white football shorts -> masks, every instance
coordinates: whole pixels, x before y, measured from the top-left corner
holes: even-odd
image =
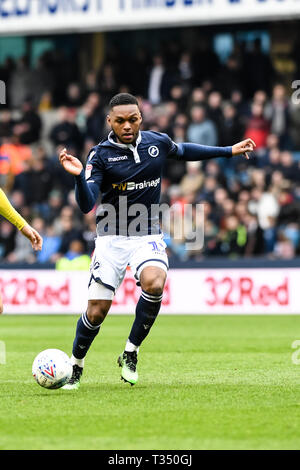
[[[168,268],[168,258],[165,250],[166,246],[161,233],[157,235],[135,236],[130,237],[114,235],[98,236],[95,242],[95,248],[91,262],[90,273],[91,275],[88,290],[88,300],[94,300],[98,299],[107,300],[112,300],[115,293],[119,287],[123,280],[128,266],[130,267],[138,283],[142,270],[147,266],[156,266],[167,272]]]

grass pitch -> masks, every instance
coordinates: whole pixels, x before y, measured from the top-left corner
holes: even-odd
[[[81,387],[78,391],[46,390],[36,384],[31,375],[31,366],[35,355],[45,348],[59,348],[70,354],[77,318],[76,316],[0,316],[0,340],[6,343],[6,364],[0,364],[0,449],[151,449],[156,450],[185,449],[300,449],[300,366],[292,363],[292,342],[300,337],[300,316],[160,316],[140,351],[138,367],[140,378],[138,384],[133,387],[120,381],[120,371],[116,364],[117,357],[122,350],[133,320],[132,316],[111,316],[106,319],[88,354]]]

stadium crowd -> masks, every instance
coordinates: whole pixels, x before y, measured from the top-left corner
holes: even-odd
[[[138,96],[143,116],[143,128],[167,133],[175,142],[188,141],[208,145],[228,146],[250,136],[256,143],[256,151],[250,158],[216,159],[204,162],[184,162],[169,160],[164,169],[161,200],[174,208],[176,215],[164,229],[169,255],[181,260],[218,256],[235,257],[266,256],[279,259],[289,259],[300,253],[300,169],[299,162],[300,140],[300,105],[291,101],[290,93],[274,70],[269,56],[263,53],[259,41],[254,41],[250,52],[238,43],[224,64],[213,51],[200,46],[196,51],[180,50],[179,45],[170,44],[151,56],[142,48],[138,49],[131,63],[125,66],[123,57],[115,50],[108,53],[105,61],[99,70],[91,70],[82,81],[74,69],[74,65],[56,51],[44,53],[35,67],[30,67],[28,59],[24,56],[17,61],[8,58],[0,68],[0,77],[7,84],[7,105],[0,108],[0,183],[14,206],[44,237],[43,251],[35,255],[26,241],[6,219],[0,222],[0,253],[3,261],[23,263],[56,263],[62,259],[72,260],[83,254],[92,254],[96,229],[94,211],[84,216],[78,209],[74,194],[74,179],[62,169],[58,161],[58,153],[65,147],[84,162],[90,148],[107,136],[106,114],[108,101],[116,92],[127,91]],[[204,210],[204,248],[187,252],[185,245],[187,234],[174,238],[175,226],[185,204],[191,204],[192,210],[202,203]]]

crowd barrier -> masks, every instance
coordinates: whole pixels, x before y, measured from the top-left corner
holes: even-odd
[[[300,291],[299,287],[300,267],[243,267],[235,268],[229,267],[213,268],[204,267],[192,269],[182,269],[170,268],[163,296],[161,313],[168,314],[300,314]],[[89,271],[73,271],[67,272],[50,269],[0,269],[0,289],[2,293],[5,314],[78,314],[85,310],[87,305],[87,288],[89,280]],[[121,286],[115,296],[110,313],[124,314],[133,313],[140,294],[140,287],[136,286],[135,279],[129,269]]]

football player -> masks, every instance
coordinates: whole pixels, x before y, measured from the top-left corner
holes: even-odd
[[[77,202],[84,214],[92,210],[101,191],[102,202],[96,212],[97,232],[94,255],[91,264],[91,274],[88,290],[88,304],[87,309],[78,320],[72,353],[73,375],[65,389],[75,389],[79,387],[84,365],[84,359],[111,306],[113,298],[124,277],[128,265],[130,266],[138,283],[141,287],[141,294],[136,306],[135,318],[123,351],[118,358],[118,363],[121,368],[121,378],[132,385],[138,381],[137,362],[139,348],[149,333],[160,310],[168,268],[168,259],[165,250],[166,246],[160,229],[159,214],[153,208],[159,206],[162,172],[166,159],[172,158],[187,161],[205,160],[217,157],[231,157],[241,155],[248,157],[248,152],[254,151],[255,143],[249,138],[230,147],[212,147],[189,143],[175,144],[168,135],[151,131],[141,131],[142,117],[136,97],[123,92],[111,98],[107,120],[111,131],[106,139],[91,149],[84,169],[82,163],[75,156],[68,154],[66,148],[61,152],[59,158],[64,169],[75,176],[75,189]]]

